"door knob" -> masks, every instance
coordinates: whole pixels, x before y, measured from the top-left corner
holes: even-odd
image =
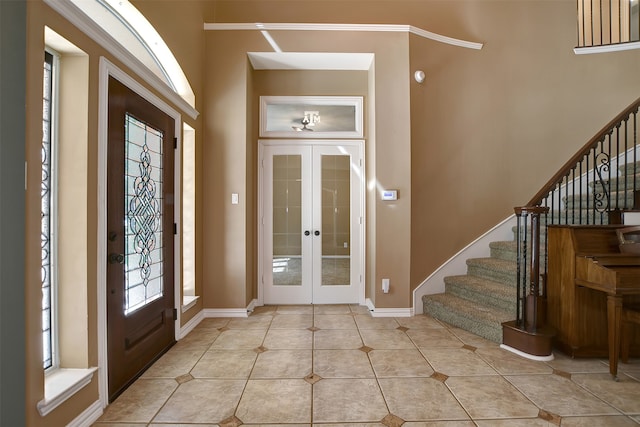
[[[310,235],[310,231],[309,230],[305,230],[304,233],[305,236],[309,236]]]
[[[315,230],[314,233],[315,236],[319,236],[320,235],[320,231],[319,230]]]
[[[122,254],[111,253],[108,257],[108,260],[110,264],[124,264],[124,255]]]

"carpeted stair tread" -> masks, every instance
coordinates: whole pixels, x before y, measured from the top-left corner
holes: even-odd
[[[622,175],[626,175],[631,176],[635,174],[640,168],[640,161],[636,161],[630,160],[629,162],[625,163],[622,164],[618,166],[618,169]]]
[[[517,258],[517,245],[516,241],[497,241],[495,242],[490,242],[489,246],[490,248],[491,257],[505,260],[510,261],[515,261]]]
[[[636,175],[634,180],[634,175],[627,175],[625,176],[613,177],[610,181],[608,179],[603,182],[592,182],[588,184],[594,193],[601,192],[603,191],[603,183],[608,190],[609,188],[614,191],[625,191],[623,190],[631,191],[640,189],[640,175]]]
[[[565,209],[570,211],[575,208],[592,209],[598,205],[600,210],[604,210],[604,208],[608,206],[611,208],[628,208],[633,206],[634,197],[632,191],[622,191],[616,192],[612,189],[608,194],[608,198],[598,201],[594,197],[592,194],[584,194],[577,196],[570,196],[563,199]]]
[[[515,262],[496,258],[471,258],[466,260],[467,268],[467,274],[475,276],[482,277],[508,285],[515,286],[517,281],[517,266]]]
[[[492,242],[489,244],[490,248],[490,252],[491,258],[495,258],[504,260],[512,262],[516,262],[518,254],[517,251],[517,243],[514,241],[499,241],[495,242]],[[531,252],[531,245],[529,241],[526,247],[527,252],[526,254],[528,259]],[[540,244],[541,246],[545,244],[546,240],[541,238]],[[544,262],[544,257],[543,253],[540,253],[541,258],[541,262]],[[521,256],[525,256],[522,253]]]
[[[449,276],[444,278],[446,292],[461,298],[474,302],[490,306],[508,312],[512,312],[515,317],[515,314],[517,291],[515,287],[505,285],[494,281],[479,277],[467,275],[459,275],[455,276]]]
[[[510,313],[480,305],[471,301],[449,294],[426,295],[423,297],[424,311],[433,317],[457,327],[468,331],[492,341],[497,342],[502,342],[502,323],[507,321],[514,320],[512,314]]]
[[[585,209],[580,210],[576,209],[571,209],[571,210],[559,212],[560,211],[554,211],[549,213],[546,219],[545,216],[541,216],[540,222],[542,227],[548,223],[551,224],[608,224],[608,216],[606,213],[602,214],[596,214],[594,219],[594,211]]]

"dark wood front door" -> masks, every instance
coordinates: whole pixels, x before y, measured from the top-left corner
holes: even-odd
[[[173,168],[174,148],[174,120],[115,79],[110,77],[109,84],[107,198],[107,323],[109,400],[113,400],[152,363],[175,343],[174,308],[174,281],[173,204],[174,180]]]

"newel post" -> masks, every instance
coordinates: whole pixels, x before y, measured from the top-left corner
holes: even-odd
[[[548,360],[553,358],[552,351],[552,340],[554,332],[545,325],[546,319],[546,284],[544,279],[547,275],[540,272],[540,258],[546,259],[546,251],[541,252],[540,241],[540,216],[549,212],[549,208],[540,206],[514,207],[517,220],[516,238],[517,244],[517,277],[516,320],[503,323],[503,347],[529,358]]]
[[[545,214],[549,211],[548,207],[533,206],[535,207],[514,207],[518,223],[517,234],[518,254],[517,258],[518,268],[517,280],[518,284],[518,307],[522,307],[522,315],[517,317],[519,325],[529,332],[535,332],[538,328],[543,327],[546,321],[546,282],[541,285],[540,262],[541,255],[540,244],[540,214]],[[529,247],[531,254],[526,254]],[[546,250],[541,254],[546,257]],[[530,245],[527,241],[530,235]],[[527,266],[529,270],[527,275]]]

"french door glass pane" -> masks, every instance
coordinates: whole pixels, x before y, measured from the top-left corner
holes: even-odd
[[[302,155],[273,155],[273,198],[272,202],[273,210],[273,286],[302,286],[302,267],[301,263],[302,235],[302,194],[301,189]]]
[[[125,120],[125,252],[125,314],[129,314],[162,296],[163,283],[162,270],[162,205],[162,161],[163,133],[127,114]]]
[[[350,285],[350,256],[351,252],[350,231],[350,224],[351,214],[350,209],[351,199],[350,190],[351,186],[350,179],[350,155],[323,155],[321,162],[322,208],[322,285]]]

